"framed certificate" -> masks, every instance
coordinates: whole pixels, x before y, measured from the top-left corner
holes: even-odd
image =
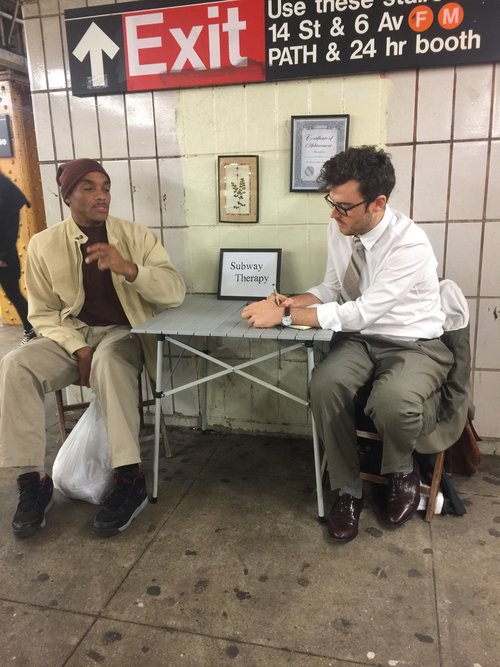
[[[217,299],[235,299],[256,300],[266,298],[273,290],[274,285],[279,292],[281,260],[281,249],[247,249],[225,248],[220,250],[218,289]]]
[[[333,156],[347,148],[349,119],[349,115],[321,115],[319,116],[292,116],[291,172],[290,183],[290,191],[318,191],[317,179],[324,163]]]
[[[254,223],[258,221],[258,156],[218,156],[219,212],[219,222],[245,223]]]

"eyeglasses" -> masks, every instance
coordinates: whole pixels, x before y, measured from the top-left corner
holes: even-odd
[[[341,215],[347,216],[349,211],[359,206],[368,202],[368,200],[363,200],[359,203],[348,206],[343,206],[337,203],[330,199],[329,195],[326,195],[324,198],[327,203],[331,208],[335,208]]]

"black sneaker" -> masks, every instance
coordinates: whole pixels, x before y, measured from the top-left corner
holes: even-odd
[[[21,346],[26,344],[27,343],[31,340],[37,337],[37,335],[34,329],[32,328],[28,330],[24,330],[24,333],[20,343]]]
[[[101,537],[108,537],[119,533],[128,528],[133,520],[146,506],[148,501],[145,478],[142,472],[130,479],[115,472],[115,486],[105,500],[102,508],[95,517],[92,529],[94,533]]]
[[[12,526],[14,534],[19,537],[28,537],[32,536],[41,528],[45,526],[45,516],[53,503],[53,486],[52,479],[46,474],[41,475],[37,472],[31,472],[20,475],[17,480],[19,491],[19,503],[16,512],[12,521]]]

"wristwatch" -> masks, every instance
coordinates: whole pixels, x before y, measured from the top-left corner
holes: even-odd
[[[284,310],[284,314],[282,318],[282,325],[285,326],[290,326],[294,323],[293,322],[290,312],[290,308],[289,306],[285,306]]]

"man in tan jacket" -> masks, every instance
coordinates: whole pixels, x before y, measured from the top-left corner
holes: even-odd
[[[76,382],[92,388],[100,403],[108,435],[116,483],[94,520],[93,529],[98,536],[109,536],[124,531],[147,503],[146,483],[140,469],[138,395],[137,379],[144,361],[150,373],[154,375],[154,350],[148,347],[149,340],[130,334],[130,328],[153,316],[155,309],[181,305],[185,295],[184,281],[170,261],[168,254],[156,237],[146,227],[109,216],[110,178],[99,162],[84,158],[65,163],[58,170],[57,179],[63,200],[70,208],[71,215],[65,220],[35,235],[28,246],[26,274],[30,321],[39,337],[5,356],[0,363],[0,467],[22,467],[23,472],[18,478],[19,504],[12,523],[14,533],[20,537],[32,536],[45,524],[45,515],[52,503],[52,479],[43,472],[45,449],[45,423],[44,394]]]

